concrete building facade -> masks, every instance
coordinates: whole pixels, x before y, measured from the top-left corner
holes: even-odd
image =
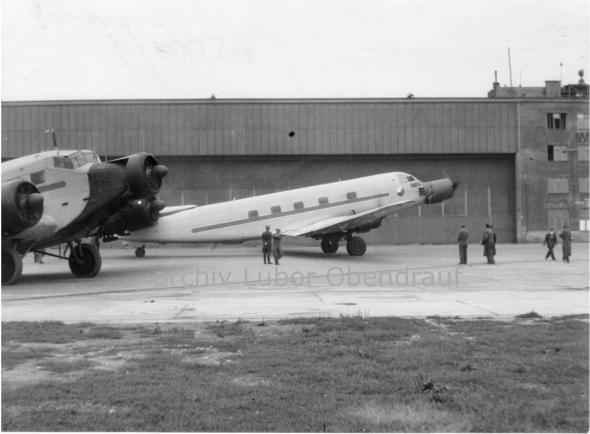
[[[494,88],[486,98],[452,99],[428,99],[196,100],[3,102],[2,107],[2,159],[9,159],[52,147],[51,137],[45,130],[55,128],[60,148],[90,148],[109,158],[139,151],[151,151],[171,169],[160,196],[170,205],[185,203],[203,204],[395,170],[410,172],[423,180],[435,179],[447,174],[462,184],[453,199],[444,203],[401,212],[385,220],[382,227],[367,234],[368,242],[421,243],[454,243],[458,227],[465,222],[477,239],[485,222],[495,224],[501,242],[511,242],[538,238],[551,225],[569,224],[578,235],[584,237],[588,229],[588,92],[563,96],[564,86],[548,84],[543,88]]]

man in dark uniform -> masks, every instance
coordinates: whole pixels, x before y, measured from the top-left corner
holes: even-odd
[[[571,255],[571,240],[572,242],[571,233],[567,225],[563,225],[563,231],[558,235],[562,240],[562,247],[563,261],[568,263],[570,262],[569,258]]]
[[[487,264],[495,264],[495,258],[494,260],[495,250],[495,237],[493,232],[489,224],[485,224],[485,230],[482,237],[482,245],[484,246],[484,250],[483,254],[487,259]]]
[[[266,229],[262,234],[262,248],[264,263],[267,264],[271,264],[270,256],[271,250],[272,238],[272,234],[269,229],[270,229],[270,225],[266,225],[265,229]]]
[[[550,256],[552,260],[556,260],[553,250],[555,246],[556,246],[558,242],[556,233],[554,232],[553,228],[550,228],[549,232],[545,235],[545,238],[543,243],[544,247],[546,245],[548,249],[545,259],[546,261]]]
[[[275,234],[272,234],[272,251],[274,259],[275,265],[279,265],[279,260],[282,256],[282,252],[281,241],[282,235],[279,228],[277,228]]]
[[[468,237],[468,233],[466,229],[465,225],[461,225],[461,228],[459,232],[457,241],[458,243],[459,250],[460,264],[467,264],[467,257]]]

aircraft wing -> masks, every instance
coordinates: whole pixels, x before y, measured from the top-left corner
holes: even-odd
[[[359,213],[327,218],[312,223],[300,224],[295,223],[282,229],[282,233],[286,236],[310,236],[336,232],[346,232],[364,225],[369,225],[377,221],[407,205],[416,202],[414,199],[406,201],[393,203],[366,211]]]
[[[182,205],[180,206],[167,206],[162,210],[159,212],[159,216],[162,217],[168,216],[174,214],[185,211],[191,209],[193,209],[197,207],[197,205]]]

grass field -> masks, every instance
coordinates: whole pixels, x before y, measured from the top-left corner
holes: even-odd
[[[273,322],[219,322],[207,324],[164,324],[112,327],[84,324],[66,325],[59,323],[2,323],[2,430],[16,431],[321,431],[490,432],[589,432],[588,398],[588,317],[542,318],[532,313],[508,322],[435,317],[424,319],[346,317],[338,318],[312,318]]]

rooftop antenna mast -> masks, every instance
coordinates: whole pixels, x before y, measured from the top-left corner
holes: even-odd
[[[511,58],[510,47],[508,47],[508,55],[509,69],[510,83],[510,87],[513,87],[512,78],[512,73]]]

